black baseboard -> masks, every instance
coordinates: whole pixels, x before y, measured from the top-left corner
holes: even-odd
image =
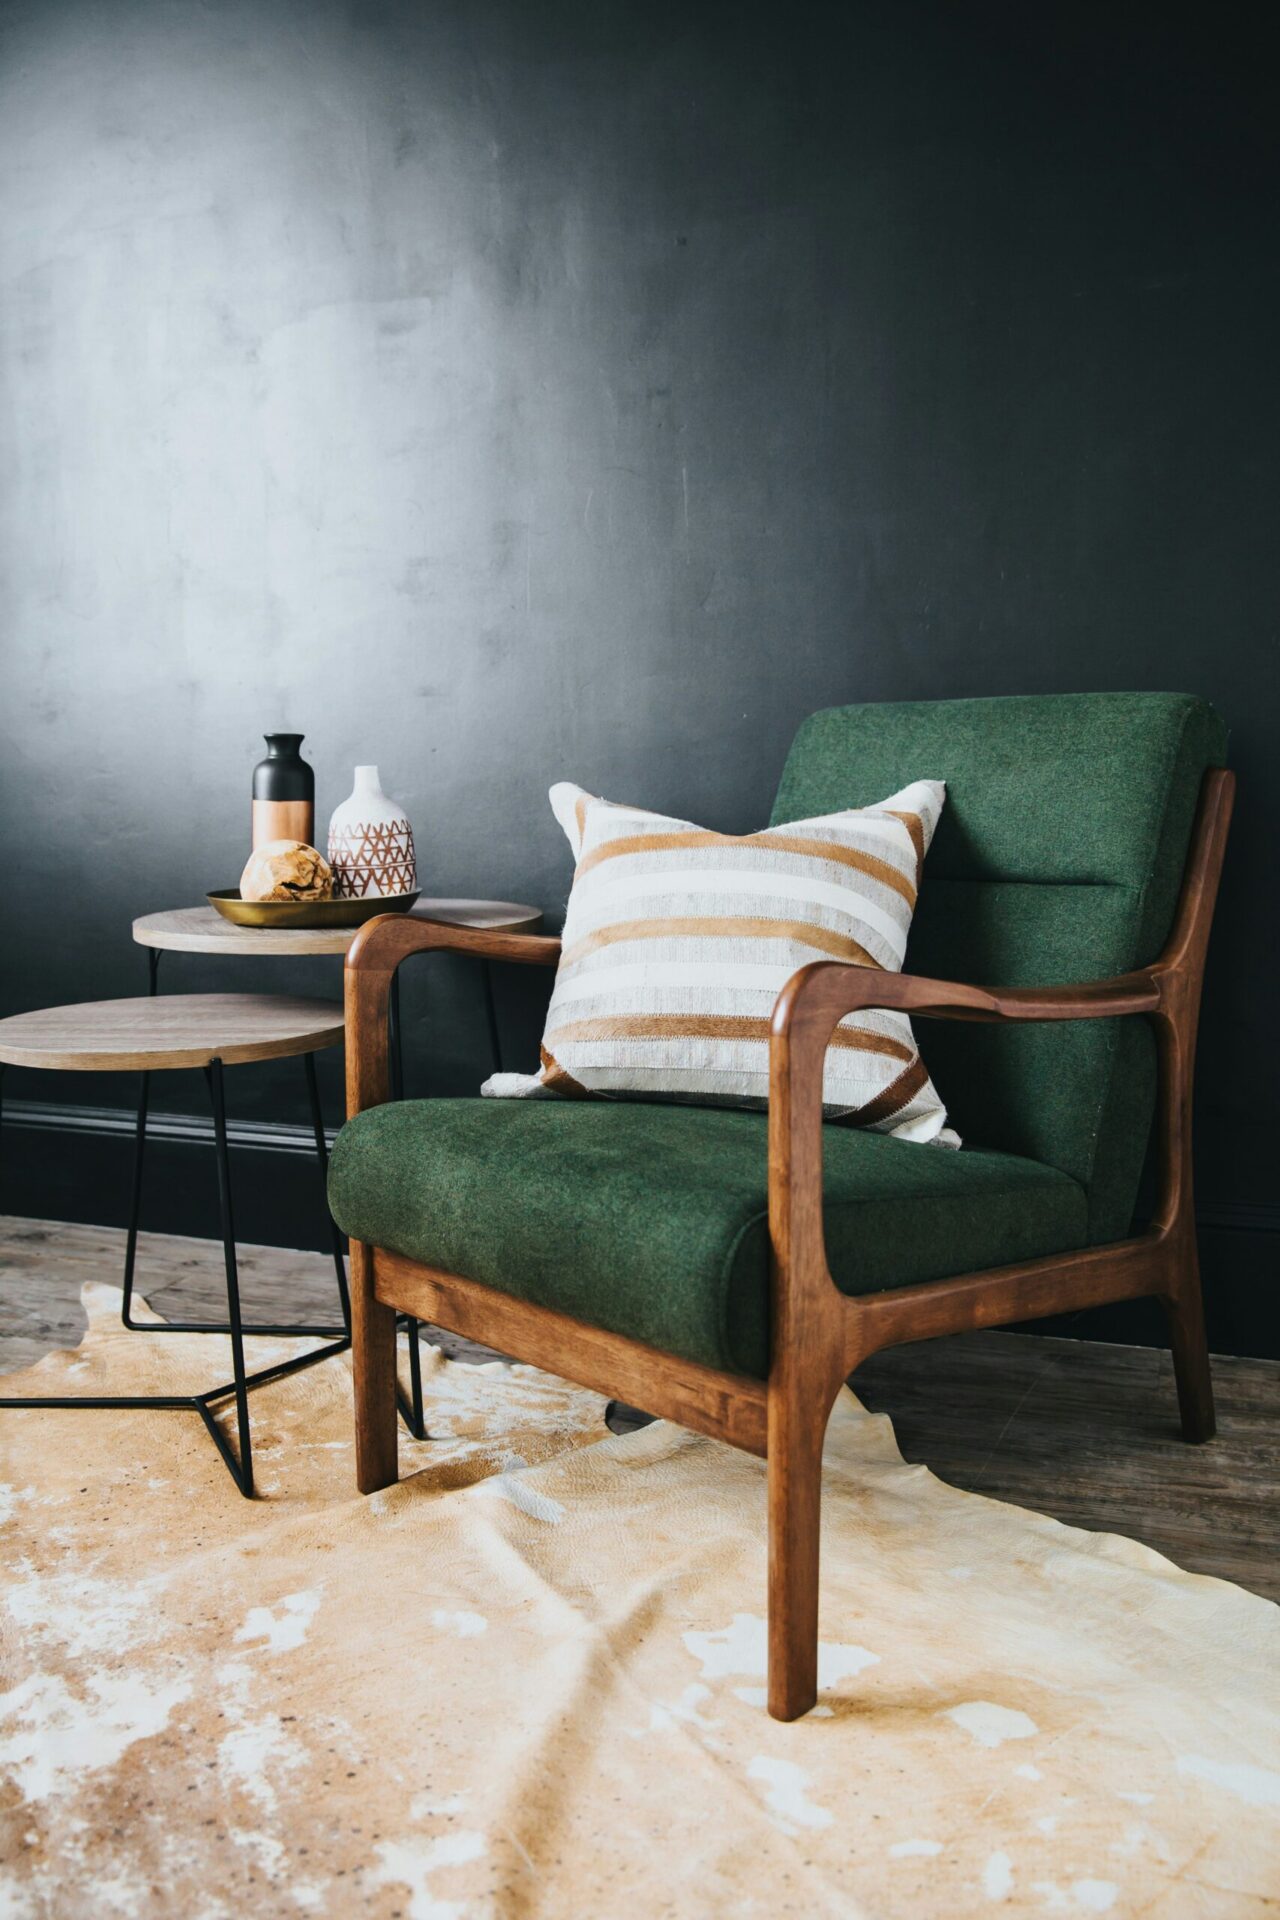
[[[6,1103],[3,1110],[4,1126],[112,1139],[122,1136],[132,1142],[136,1128],[136,1113],[130,1109],[14,1100]],[[315,1158],[314,1138],[310,1127],[296,1124],[237,1120],[228,1116],[227,1127],[229,1147],[302,1154]],[[194,1145],[212,1145],[212,1120],[198,1115],[150,1111],[147,1124],[148,1149],[157,1141]],[[327,1128],[326,1139],[331,1146],[337,1129]]]
[[[128,1222],[136,1117],[129,1109],[6,1101],[0,1150],[0,1212],[123,1228]],[[228,1119],[236,1238],[245,1242],[325,1251],[330,1247],[329,1225],[311,1130],[306,1126]],[[142,1229],[216,1239],[220,1234],[212,1123],[207,1117],[152,1111],[148,1119],[142,1210]]]
[[[120,1227],[127,1225],[135,1117],[130,1109],[17,1101],[6,1103],[0,1157],[0,1212]],[[1280,1359],[1280,1205],[1206,1202],[1197,1211],[1210,1345],[1215,1352]],[[326,1251],[329,1231],[310,1129],[302,1125],[231,1120],[228,1130],[232,1155],[235,1231],[244,1242]],[[153,1113],[149,1119],[143,1210],[143,1229],[216,1239],[219,1229],[211,1122],[183,1113]],[[1135,1301],[1036,1323],[1043,1330],[1077,1337],[1160,1346],[1167,1344],[1160,1308],[1152,1301]]]

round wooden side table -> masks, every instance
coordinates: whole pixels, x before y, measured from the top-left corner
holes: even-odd
[[[254,928],[238,926],[206,904],[151,913],[133,921],[133,939],[148,950],[150,993],[157,994],[161,953],[178,952],[265,958],[345,954],[358,928]],[[489,931],[532,933],[541,925],[541,910],[521,903],[461,898],[420,898],[410,911],[412,918]],[[125,1260],[125,1308],[127,1317],[135,1261],[141,1194],[141,1174],[150,1086],[144,1071],[138,1109],[133,1185]],[[417,1321],[401,1316],[409,1335],[410,1394],[397,1390],[401,1416],[414,1438],[426,1438]],[[392,1098],[403,1095],[399,973],[393,976],[389,1006]],[[502,1069],[502,1053],[490,962],[482,960],[480,971],[491,1056],[495,1072]],[[312,1069],[313,1114],[319,1143],[324,1141]],[[341,1265],[340,1240],[336,1257]]]
[[[358,928],[253,928],[236,925],[207,904],[147,914],[133,921],[133,938],[140,944],[159,950],[247,954],[344,954]],[[487,900],[420,898],[409,912],[412,918],[488,931],[531,932],[539,927],[542,913],[532,906]]]
[[[152,913],[133,921],[133,940],[148,949],[151,989],[155,992],[160,956],[164,951],[264,957],[334,954],[344,956],[358,928],[322,928],[262,929],[237,926],[207,904]],[[536,931],[542,922],[540,909],[520,903],[458,898],[420,898],[410,911],[413,918],[488,931],[523,933]],[[491,1052],[495,1069],[501,1071],[502,1056],[490,962],[484,960],[480,969]],[[398,1098],[403,1086],[399,1042],[399,975],[393,979],[391,1001],[393,1091]]]
[[[50,1070],[141,1070],[144,1079],[123,1312],[125,1326],[141,1326],[129,1317],[147,1087],[151,1072],[196,1067],[204,1069],[212,1112],[227,1295],[227,1323],[168,1322],[147,1332],[222,1332],[230,1335],[234,1379],[198,1395],[0,1398],[1,1408],[150,1408],[198,1412],[242,1495],[253,1496],[253,1468],[247,1395],[252,1389],[323,1360],[349,1347],[349,1302],[341,1244],[335,1233],[334,1256],[343,1320],[342,1327],[245,1326],[241,1314],[232,1206],[223,1081],[224,1067],[277,1058],[304,1057],[322,1183],[326,1173],[326,1146],[315,1075],[314,1054],[343,1040],[343,1010],[338,1004],[293,997],[237,993],[157,996],[77,1004],[33,1011],[0,1019],[0,1076],[7,1065]],[[245,1372],[244,1333],[339,1336],[330,1344],[249,1375]],[[215,1405],[233,1396],[237,1410],[238,1454],[231,1448],[214,1415]]]

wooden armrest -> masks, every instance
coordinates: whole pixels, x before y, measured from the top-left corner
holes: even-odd
[[[814,1336],[807,1316],[832,1317],[835,1290],[827,1267],[823,1226],[822,1101],[825,1053],[836,1024],[848,1013],[872,1008],[975,1021],[1018,1022],[1094,1019],[1141,1014],[1155,1017],[1160,1068],[1157,1132],[1161,1171],[1153,1228],[1164,1233],[1189,1214],[1191,1185],[1191,1098],[1196,1029],[1207,945],[1233,803],[1235,778],[1225,769],[1209,769],[1204,778],[1177,910],[1164,950],[1152,966],[1108,980],[1050,988],[995,989],[878,971],[835,962],[816,962],[794,973],[775,1003],[770,1044],[768,1163],[769,1220],[774,1263],[774,1348],[790,1366],[792,1352]]]
[[[873,1009],[902,1011],[923,1016],[987,1022],[1089,1019],[1156,1011],[1162,1000],[1160,969],[1156,966],[1102,981],[1047,988],[989,988],[911,975],[885,973],[862,966],[834,961],[810,963],[791,976],[775,1003],[771,1030],[775,1040],[793,1039],[802,1028],[822,1033],[823,1052],[837,1022],[851,1012]]]
[[[415,918],[404,914],[384,914],[364,924],[347,951],[344,976],[347,1110],[349,1117],[390,1098],[388,1008],[392,978],[401,962],[415,952],[442,950],[468,954],[481,959],[528,964],[556,965],[562,945],[557,937],[479,930]]]
[[[345,965],[349,979],[352,969],[392,972],[413,952],[443,948],[494,960],[553,965],[559,960],[561,943],[558,937],[469,928],[390,912],[374,918],[359,929],[347,952]]]
[[[775,1004],[772,1026],[774,1037],[794,1032],[801,1025],[825,1026],[827,1040],[839,1020],[849,1013],[869,1009],[894,1010],[929,1017],[985,1022],[1091,1019],[1154,1012],[1161,1002],[1160,973],[1153,967],[1114,978],[1075,985],[1040,988],[990,988],[905,974],[886,974],[850,963],[814,962],[791,976]]]
[[[791,976],[775,1003],[770,1044],[769,1157],[770,1216],[776,1244],[794,1248],[807,1241],[809,1255],[826,1267],[822,1217],[822,1097],[825,1057],[835,1026],[848,1013],[873,1009],[982,1022],[1056,1021],[1154,1013],[1163,1007],[1165,978],[1162,964],[1112,979],[1069,986],[1032,989],[993,989],[871,969],[835,961],[810,963]]]

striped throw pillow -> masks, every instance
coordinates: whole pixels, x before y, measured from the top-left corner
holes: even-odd
[[[577,859],[538,1075],[496,1074],[481,1089],[490,1097],[648,1098],[760,1108],[767,1105],[770,1019],[779,993],[794,971],[815,960],[834,958],[866,967],[900,971],[924,858],[946,797],[943,782],[918,781],[879,805],[778,826],[740,837],[705,831],[687,822],[604,801],[567,782],[552,787],[549,799]],[[909,1019],[901,1013],[867,1010],[841,1020],[825,1059],[824,1115],[917,1141],[959,1144],[916,1048]]]

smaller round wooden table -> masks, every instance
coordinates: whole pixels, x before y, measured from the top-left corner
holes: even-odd
[[[317,1155],[323,1183],[327,1156],[313,1054],[343,1039],[343,1012],[338,1004],[292,997],[249,994],[197,994],[101,1001],[37,1010],[0,1019],[0,1066],[78,1071],[141,1070],[144,1077],[122,1311],[125,1326],[155,1332],[222,1332],[231,1336],[234,1380],[198,1395],[0,1398],[0,1408],[130,1407],[197,1411],[242,1494],[253,1496],[253,1471],[247,1394],[254,1387],[314,1364],[349,1347],[350,1313],[341,1242],[334,1228],[334,1258],[343,1318],[342,1327],[244,1326],[241,1313],[232,1212],[223,1079],[224,1066],[302,1055],[306,1069]],[[227,1323],[167,1322],[158,1327],[130,1319],[147,1088],[151,1072],[193,1067],[204,1069],[212,1110],[227,1293]],[[340,1336],[329,1345],[252,1374],[245,1373],[244,1333]],[[214,1417],[214,1406],[235,1396],[239,1449],[234,1453]]]
[[[63,1070],[157,1070],[237,1064],[309,1054],[343,1039],[343,1009],[339,1004],[291,997],[236,993],[117,999],[36,1010],[0,1019],[0,1064]]]

